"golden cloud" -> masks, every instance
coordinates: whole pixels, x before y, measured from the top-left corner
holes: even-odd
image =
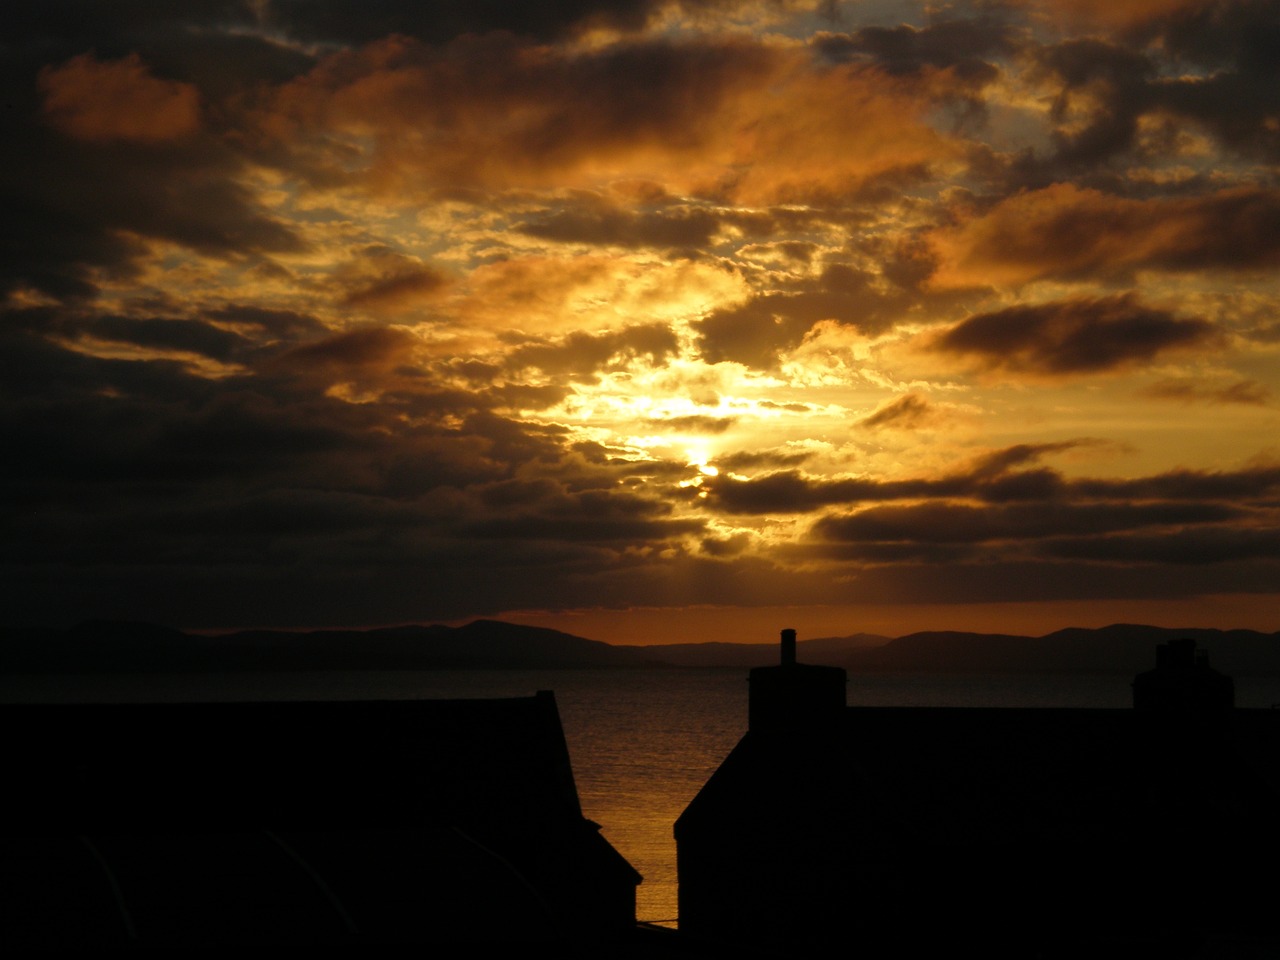
[[[1252,187],[1225,190],[1202,196],[1143,200],[1127,198],[1062,182],[1046,188],[1018,193],[982,213],[960,218],[958,225],[935,230],[930,238],[939,264],[931,280],[936,287],[1015,285],[1046,278],[1122,277],[1140,269],[1172,271],[1272,269],[1280,260],[1280,192]]]
[[[790,202],[852,192],[883,177],[916,177],[932,164],[957,157],[956,147],[926,123],[926,113],[949,89],[947,70],[929,70],[917,76],[895,76],[865,64],[822,65],[803,47],[737,39],[624,44],[588,51],[533,45],[507,35],[466,36],[438,49],[399,36],[329,56],[310,73],[281,87],[259,119],[261,131],[295,151],[316,182],[355,179],[368,191],[425,194],[445,188],[587,188],[618,181],[658,181],[682,193],[720,196],[746,203]]]

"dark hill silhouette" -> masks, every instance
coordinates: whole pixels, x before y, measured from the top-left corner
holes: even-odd
[[[147,623],[93,620],[62,631],[45,628],[0,629],[0,672],[21,673],[350,670],[373,669],[624,668],[644,666],[703,667],[725,666],[752,667],[771,663],[776,655],[773,645],[740,643],[690,643],[641,646],[612,645],[555,630],[492,620],[477,620],[460,627],[409,625],[369,630],[247,631],[207,636]],[[893,671],[937,673],[1105,673],[1131,676],[1148,665],[1153,646],[1184,636],[1212,649],[1215,665],[1237,676],[1280,674],[1280,635],[1244,630],[1180,629],[1118,624],[1099,629],[1069,628],[1039,637],[958,632],[921,632],[893,639],[867,634],[799,641],[798,656],[802,662],[834,664],[855,672]]]
[[[931,672],[1050,673],[1090,673],[1131,675],[1147,667],[1154,646],[1179,638],[1191,638],[1213,650],[1215,666],[1235,675],[1272,675],[1280,672],[1280,635],[1246,630],[1222,630],[1203,628],[1168,628],[1128,624],[1114,624],[1100,629],[1068,628],[1039,637],[955,632],[924,632],[907,635],[878,648],[856,652],[827,661],[858,671],[891,670]]]
[[[102,672],[217,670],[293,670],[630,667],[645,664],[652,658],[640,648],[617,647],[553,630],[489,620],[479,620],[457,628],[440,625],[395,627],[364,631],[356,630],[288,631],[258,630],[213,636],[197,635],[150,624],[103,621],[85,622],[65,631],[41,629],[11,629],[0,632],[0,670],[11,673]]]
[[[708,642],[654,645],[643,648],[657,662],[678,666],[700,667],[719,666],[752,667],[770,664],[776,660],[776,651],[772,645],[756,643]],[[891,642],[891,638],[869,634],[856,634],[851,636],[812,639],[798,642],[798,656],[809,662],[832,662],[853,654],[859,650],[880,646]]]

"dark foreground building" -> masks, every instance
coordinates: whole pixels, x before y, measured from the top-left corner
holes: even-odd
[[[1195,659],[1191,640],[1160,654],[1161,667],[1134,683],[1141,710],[845,708],[842,670],[787,663],[782,665],[752,672],[750,729],[677,821],[681,934],[708,941],[771,948],[783,955],[835,952],[880,957],[977,953],[987,956],[1264,956],[1276,943],[1280,712],[1231,708],[1229,681]],[[1189,693],[1185,684],[1208,684],[1209,692]]]
[[[4,704],[0,709],[6,733],[4,821],[0,824],[0,945],[48,948],[191,946],[431,944],[446,941],[593,944],[628,935],[633,928],[638,875],[582,815],[554,697],[542,692],[535,697],[504,700],[99,704]]]

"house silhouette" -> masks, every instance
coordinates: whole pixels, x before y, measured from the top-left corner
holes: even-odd
[[[1275,946],[1277,818],[1280,711],[1233,709],[1229,682],[1182,640],[1159,654],[1158,669],[1135,680],[1135,709],[846,708],[843,670],[794,664],[794,636],[783,636],[783,663],[751,671],[750,729],[677,820],[680,931],[689,938],[791,955],[857,949],[877,958],[973,950],[988,956],[1161,956],[1234,955]]]
[[[0,712],[9,735],[5,754],[6,812],[0,826],[0,945],[38,948],[185,947],[310,944],[330,947],[458,941],[578,944],[610,941],[634,929],[637,874],[582,814],[553,694],[502,700],[360,700],[315,702],[4,704]]]

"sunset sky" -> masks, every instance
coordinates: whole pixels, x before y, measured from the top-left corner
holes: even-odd
[[[502,617],[617,642],[774,639],[784,625],[806,636],[943,628],[1034,633],[1119,622],[1280,629],[1280,2],[1177,0],[913,3],[900,0],[552,0],[548,3],[276,0],[83,0],[31,6],[0,40],[4,236],[0,259],[4,622],[67,625],[88,617],[146,619],[191,628],[372,626]]]

